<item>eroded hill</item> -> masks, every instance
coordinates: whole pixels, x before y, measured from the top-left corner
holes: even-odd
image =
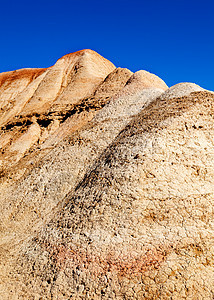
[[[214,238],[213,230],[214,158],[213,94],[192,83],[182,83],[169,88],[158,76],[142,70],[133,74],[129,69],[118,68],[92,50],[83,50],[65,56],[58,60],[55,65],[47,69],[26,69],[0,74],[0,122],[1,128],[0,143],[1,151],[0,158],[1,186],[0,207],[1,211],[0,230],[0,299],[214,299],[214,273],[213,260]]]

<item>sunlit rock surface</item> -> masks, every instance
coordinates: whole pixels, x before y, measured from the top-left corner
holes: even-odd
[[[213,259],[214,245],[213,219],[214,171],[214,143],[213,108],[214,94],[192,83],[181,83],[169,88],[158,76],[142,70],[133,74],[129,69],[118,68],[92,50],[83,50],[65,56],[58,60],[54,66],[46,69],[26,69],[0,74],[0,173],[1,177],[0,186],[0,299],[197,299],[214,299],[214,263]]]

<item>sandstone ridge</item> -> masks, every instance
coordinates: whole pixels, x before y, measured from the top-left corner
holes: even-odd
[[[86,49],[62,57],[52,67],[45,69],[24,69],[0,74],[0,177],[0,208],[1,212],[0,229],[0,299],[164,299],[214,299],[214,263],[213,259],[214,239],[213,225],[214,185],[213,117],[214,107],[214,94],[192,83],[181,83],[169,88],[160,77],[143,70],[134,73],[124,68],[117,68],[110,62],[92,50]]]

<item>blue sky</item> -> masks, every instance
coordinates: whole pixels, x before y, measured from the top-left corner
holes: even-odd
[[[214,90],[214,0],[176,1],[166,1],[110,0],[106,1],[82,0],[63,0],[11,1],[1,1],[0,12],[1,40],[0,53],[0,72],[27,67],[47,67],[53,65],[57,59],[65,54],[87,48],[93,49],[111,61],[118,67],[126,67],[133,71],[143,69],[154,73],[160,77],[170,86],[180,82],[194,82],[207,89]]]

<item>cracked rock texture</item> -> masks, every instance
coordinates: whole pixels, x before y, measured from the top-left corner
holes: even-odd
[[[58,60],[54,66],[46,69],[25,69],[0,74],[0,212],[0,299],[135,299],[192,299],[214,299],[214,225],[213,221],[214,193],[214,125],[213,121],[214,105],[214,93],[205,90],[193,83],[181,83],[169,88],[158,76],[142,70],[135,73],[123,68],[118,68],[92,50],[83,50],[65,56]]]

